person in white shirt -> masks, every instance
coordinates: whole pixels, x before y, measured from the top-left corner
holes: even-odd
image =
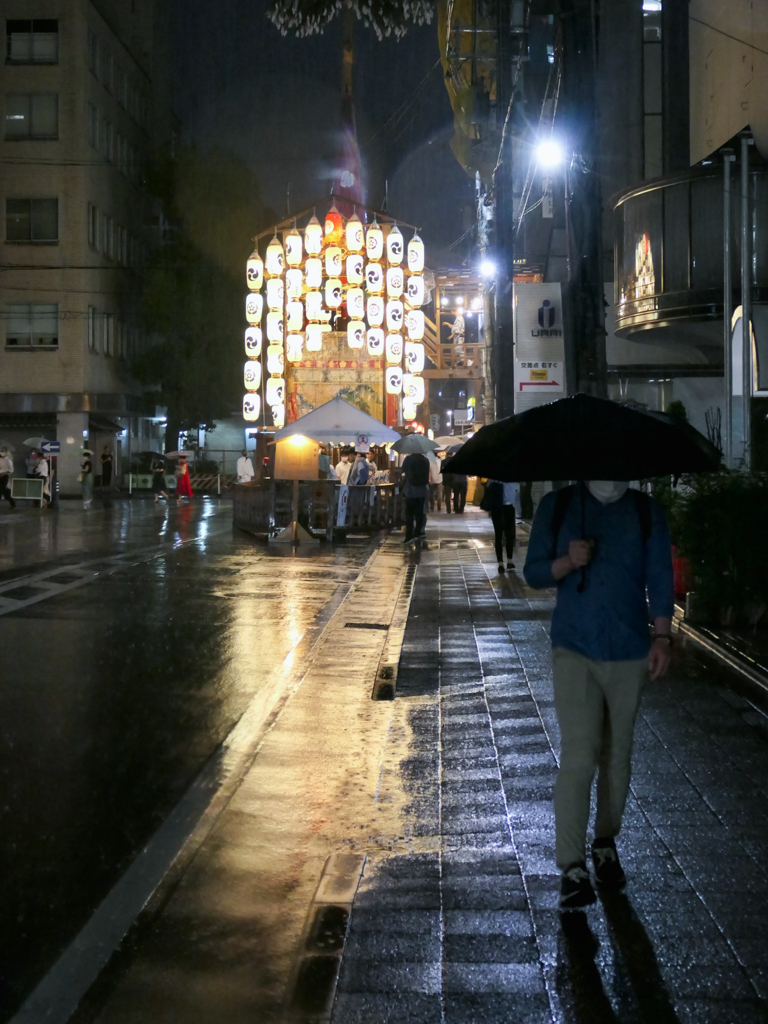
[[[352,468],[352,466],[349,461],[349,454],[345,452],[342,452],[339,463],[335,466],[337,477],[342,485],[346,485]]]
[[[47,505],[50,505],[49,466],[48,461],[42,453],[38,452],[38,460],[36,464],[36,475],[43,480],[43,495]]]
[[[15,501],[12,496],[10,486],[10,482],[12,478],[14,470],[14,464],[6,446],[0,449],[0,499],[5,498],[9,501],[11,508],[15,508]]]
[[[442,481],[442,463],[434,451],[429,451],[425,454],[430,464],[429,511],[441,511]]]
[[[368,475],[368,483],[372,485],[374,476],[378,472],[378,468],[375,462],[371,453],[369,452],[366,456],[366,460],[368,467],[369,472]]]
[[[247,484],[251,482],[255,476],[255,473],[252,462],[246,450],[242,450],[241,456],[237,461],[236,467],[237,477],[238,484]]]

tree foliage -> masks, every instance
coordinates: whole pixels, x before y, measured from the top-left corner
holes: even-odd
[[[299,37],[322,33],[326,27],[345,7],[353,11],[366,26],[372,28],[380,39],[386,36],[402,37],[412,25],[431,23],[435,7],[426,0],[277,0],[268,12],[268,16],[284,36],[293,31]]]
[[[146,271],[142,299],[145,326],[154,343],[132,363],[133,374],[142,385],[159,388],[156,400],[167,407],[169,444],[178,430],[195,428],[231,414],[239,406],[242,387],[244,305],[244,262],[252,247],[251,237],[273,217],[260,201],[257,179],[243,162],[226,154],[187,148],[157,158],[148,177],[151,190],[161,200],[165,221],[162,244],[155,252]]]

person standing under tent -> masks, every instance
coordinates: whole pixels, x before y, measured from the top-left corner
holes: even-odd
[[[250,484],[253,480],[255,473],[253,466],[252,461],[248,455],[247,450],[243,450],[237,461],[236,467],[237,479],[237,484]]]
[[[109,446],[105,444],[101,459],[101,487],[108,490],[111,486],[113,471],[113,455]]]
[[[176,481],[176,494],[177,504],[181,504],[183,498],[185,497],[191,500],[193,497],[193,493],[190,480],[188,465],[186,459],[182,457],[179,460],[175,471]]]
[[[346,449],[341,451],[340,460],[335,467],[337,478],[343,486],[349,483],[349,476],[352,469],[352,466],[349,461],[349,450]]]
[[[0,499],[6,498],[9,502],[11,508],[15,508],[16,503],[12,496],[11,487],[11,482],[14,471],[14,463],[6,446],[0,449]]]
[[[84,449],[82,454],[80,479],[84,510],[89,510],[93,495],[93,470],[91,458],[94,453],[89,449]]]

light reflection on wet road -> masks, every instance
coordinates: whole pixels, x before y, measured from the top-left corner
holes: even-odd
[[[128,553],[127,565],[76,587],[6,613],[0,620],[5,671],[0,696],[2,799],[2,918],[7,924],[0,938],[0,1015],[5,1019],[44,970],[61,952],[257,695],[268,705],[279,695],[282,665],[329,601],[356,578],[371,549],[363,545],[312,557],[311,567],[302,557],[266,548],[231,530],[231,505],[205,500],[177,510],[122,500],[86,516],[74,506],[54,515],[0,523],[0,585],[51,569]]]

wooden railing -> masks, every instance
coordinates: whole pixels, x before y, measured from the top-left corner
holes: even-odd
[[[424,337],[425,351],[428,358],[434,363],[437,368],[441,368],[441,356],[436,324],[425,316],[425,332]]]

